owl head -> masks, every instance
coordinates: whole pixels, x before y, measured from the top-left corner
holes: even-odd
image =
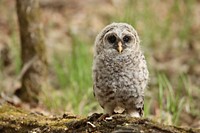
[[[106,53],[109,55],[111,54],[114,55],[121,55],[138,51],[140,41],[138,35],[136,31],[131,25],[124,23],[112,23],[103,28],[103,29],[97,36],[95,42],[95,54]]]

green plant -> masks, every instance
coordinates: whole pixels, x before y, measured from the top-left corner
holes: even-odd
[[[83,41],[77,38],[72,33],[71,37],[72,41],[72,49],[70,53],[65,53],[64,57],[60,58],[57,56],[55,56],[54,65],[54,69],[56,73],[60,88],[60,90],[64,93],[66,97],[64,97],[66,103],[64,103],[65,105],[69,103],[70,103],[75,113],[84,114],[88,114],[91,108],[93,108],[95,104],[93,102],[94,100],[92,92],[92,54],[89,49],[91,49],[89,45]]]
[[[177,92],[176,88],[172,86],[167,78],[163,73],[159,73],[158,76],[159,91],[158,95],[159,101],[160,110],[164,110],[172,114],[172,120],[174,124],[177,124],[178,122],[181,111],[182,111],[185,100],[185,97],[182,97],[179,92]]]

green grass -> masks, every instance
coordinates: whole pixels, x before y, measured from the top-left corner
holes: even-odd
[[[68,81],[69,97],[69,101],[73,102],[72,103],[72,105],[75,109],[75,112],[80,113],[84,113],[84,112],[93,105],[89,102],[92,100],[93,102],[92,85],[92,60],[92,56],[91,52],[89,52],[90,47],[86,43],[82,41],[77,39],[73,34],[72,37],[72,50],[70,58],[68,58],[68,65],[67,63],[68,69],[68,75],[66,79]],[[79,107],[82,106],[84,107]]]
[[[173,87],[170,83],[165,74],[160,73],[162,74],[158,74],[158,78],[159,90],[158,94],[159,108],[162,112],[163,110],[171,114],[172,118],[172,122],[175,124],[177,124],[180,116],[181,111],[183,110],[183,106],[185,101],[185,97],[181,95],[181,91],[185,91],[180,89],[182,89],[182,87],[178,88]],[[162,113],[161,114],[162,116]]]
[[[91,47],[85,42],[77,38],[76,39],[74,34],[71,35],[72,41],[72,51],[69,53],[67,53],[60,58],[56,55],[55,55],[53,64],[57,79],[58,79],[59,89],[63,94],[58,100],[56,106],[65,106],[69,103],[75,113],[80,114],[87,114],[95,107],[96,103],[94,103],[93,91],[92,84],[92,62],[93,56],[91,52],[90,51]],[[51,104],[50,107],[52,106]]]
[[[21,62],[20,52],[21,50],[20,49],[20,45],[17,43],[19,42],[17,38],[17,33],[15,32],[14,31],[11,35],[11,40],[12,46],[9,47],[11,51],[12,56],[12,60],[14,65],[15,70],[14,70],[17,76],[20,72],[21,70],[21,64],[22,60]]]

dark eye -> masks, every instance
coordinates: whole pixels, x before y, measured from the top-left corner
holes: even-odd
[[[127,43],[131,40],[130,36],[124,36],[123,39],[124,42]]]
[[[115,43],[117,39],[114,35],[110,35],[110,37],[109,35],[107,39],[109,43]]]

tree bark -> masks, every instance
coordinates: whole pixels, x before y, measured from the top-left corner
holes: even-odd
[[[16,95],[20,97],[23,101],[33,103],[33,104],[38,103],[38,95],[40,94],[42,86],[46,83],[47,69],[47,64],[45,46],[44,42],[43,27],[42,23],[40,21],[40,16],[39,1],[37,0],[16,0],[16,4],[18,19],[20,30],[21,50],[22,68],[21,75],[21,79],[22,87],[18,90],[16,91]]]
[[[200,133],[200,129],[196,129],[179,127],[161,124],[157,122],[148,119],[142,118],[132,118],[124,117],[119,115],[110,119],[98,119],[102,114],[94,114],[91,116],[84,118],[79,116],[79,117],[66,114],[60,117],[56,116],[53,117],[45,116],[40,113],[29,112],[19,108],[16,108],[7,104],[0,106],[0,132],[5,133],[34,133],[83,133],[87,132],[104,133]]]

